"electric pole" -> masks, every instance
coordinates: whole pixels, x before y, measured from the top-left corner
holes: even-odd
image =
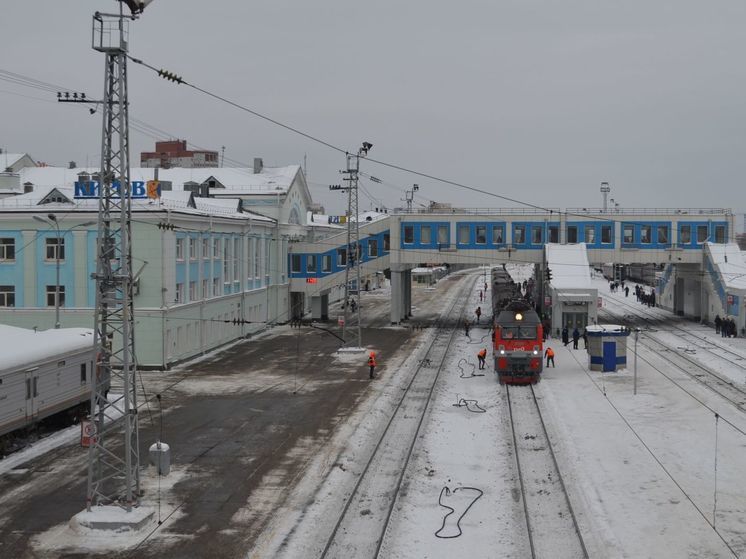
[[[418,184],[413,184],[412,190],[405,190],[405,199],[407,206],[407,211],[411,214],[412,209],[414,194],[416,192],[419,190]]]
[[[368,142],[364,142],[356,154],[347,153],[347,169],[341,172],[346,176],[342,179],[347,182],[347,186],[329,186],[333,190],[346,190],[348,194],[346,259],[344,293],[344,315],[342,329],[342,337],[347,345],[346,336],[348,317],[348,309],[350,302],[350,269],[354,267],[358,296],[359,300],[361,296],[361,279],[360,258],[362,251],[359,242],[359,207],[358,200],[359,162],[361,157],[365,157],[373,145]],[[357,336],[357,347],[362,347],[361,324],[361,310],[359,304],[357,310],[358,316],[356,332]],[[355,221],[353,226],[352,219],[354,215]]]
[[[95,427],[89,450],[86,507],[90,512],[92,505],[118,505],[130,512],[138,503],[140,491],[139,468],[139,442],[136,388],[136,375],[131,237],[131,192],[128,120],[127,61],[129,19],[135,19],[137,4],[127,3],[133,11],[132,16],[125,16],[121,0],[118,14],[95,13],[93,17],[93,48],[105,54],[105,80],[99,188],[97,255],[96,273],[92,275],[96,285],[94,332],[94,345],[96,353],[96,369],[92,379],[91,416]],[[121,382],[121,394],[108,393],[115,379]],[[139,11],[148,3],[140,2]]]

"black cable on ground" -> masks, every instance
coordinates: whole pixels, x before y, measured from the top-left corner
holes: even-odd
[[[438,501],[439,505],[449,510],[449,512],[444,516],[441,528],[434,533],[435,536],[442,539],[451,539],[459,537],[463,532],[460,526],[460,522],[476,502],[479,499],[483,496],[484,492],[478,488],[472,487],[460,487],[456,488],[452,491],[446,486],[444,486],[440,493]],[[479,493],[465,509],[456,521],[456,526],[458,530],[458,534],[452,535],[440,535],[445,528],[447,518],[456,511],[455,509],[443,503],[442,500],[444,493],[448,496],[457,492],[455,491],[463,491],[464,490],[471,490]]]
[[[476,413],[486,413],[486,409],[483,408],[478,405],[478,400],[474,399],[469,399],[459,398],[458,402],[452,406],[456,407],[466,407],[469,412]],[[472,406],[477,409],[473,409],[469,406]]]
[[[457,366],[460,371],[460,374],[459,378],[466,378],[481,377],[486,376],[482,373],[475,373],[476,365],[470,362],[466,358],[461,358],[458,363]],[[471,368],[471,373],[468,375],[464,375],[465,371],[461,364],[469,365]]]

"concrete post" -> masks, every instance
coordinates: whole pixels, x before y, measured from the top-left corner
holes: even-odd
[[[391,270],[391,324],[398,324],[402,318],[404,310],[404,296],[403,289],[404,273]]]

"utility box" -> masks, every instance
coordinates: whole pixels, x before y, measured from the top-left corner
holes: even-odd
[[[159,441],[150,446],[149,451],[149,462],[156,467],[156,471],[159,475],[166,476],[170,473],[170,448],[168,444]]]
[[[589,353],[590,370],[606,372],[614,372],[621,368],[626,368],[627,360],[627,338],[631,332],[624,327],[617,325],[591,325],[586,328],[588,340],[587,349]]]

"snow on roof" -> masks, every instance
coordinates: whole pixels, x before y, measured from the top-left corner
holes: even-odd
[[[709,251],[712,261],[719,270],[722,279],[727,288],[742,290],[746,290],[746,261],[737,244],[733,243],[721,244],[707,243],[707,250]]]
[[[371,221],[377,221],[384,218],[388,217],[388,214],[370,210],[370,211],[361,212],[358,219],[360,222]]]
[[[28,154],[22,154],[14,153],[0,153],[0,171],[3,171],[7,168],[12,166]]]
[[[547,265],[552,275],[551,285],[556,289],[591,289],[591,276],[585,243],[563,245],[550,243],[545,245],[545,250]]]
[[[173,190],[183,190],[184,183],[193,182],[200,184],[212,179],[228,193],[257,194],[275,194],[279,191],[286,193],[300,169],[299,164],[282,167],[264,167],[261,172],[255,174],[251,168],[233,168],[229,167],[207,168],[180,168],[158,169],[159,180],[172,182]],[[20,170],[21,183],[30,182],[37,186],[64,186],[73,187],[80,173],[96,174],[101,170],[96,168],[29,167]],[[140,168],[132,167],[130,171],[130,180],[135,181],[145,181],[154,179],[156,170],[152,168]],[[215,189],[220,192],[221,188]]]
[[[52,360],[69,353],[87,350],[93,350],[93,330],[85,328],[66,328],[37,331],[0,324],[0,337],[3,341],[2,361],[0,363],[1,371],[7,371],[12,370],[48,360]]]

